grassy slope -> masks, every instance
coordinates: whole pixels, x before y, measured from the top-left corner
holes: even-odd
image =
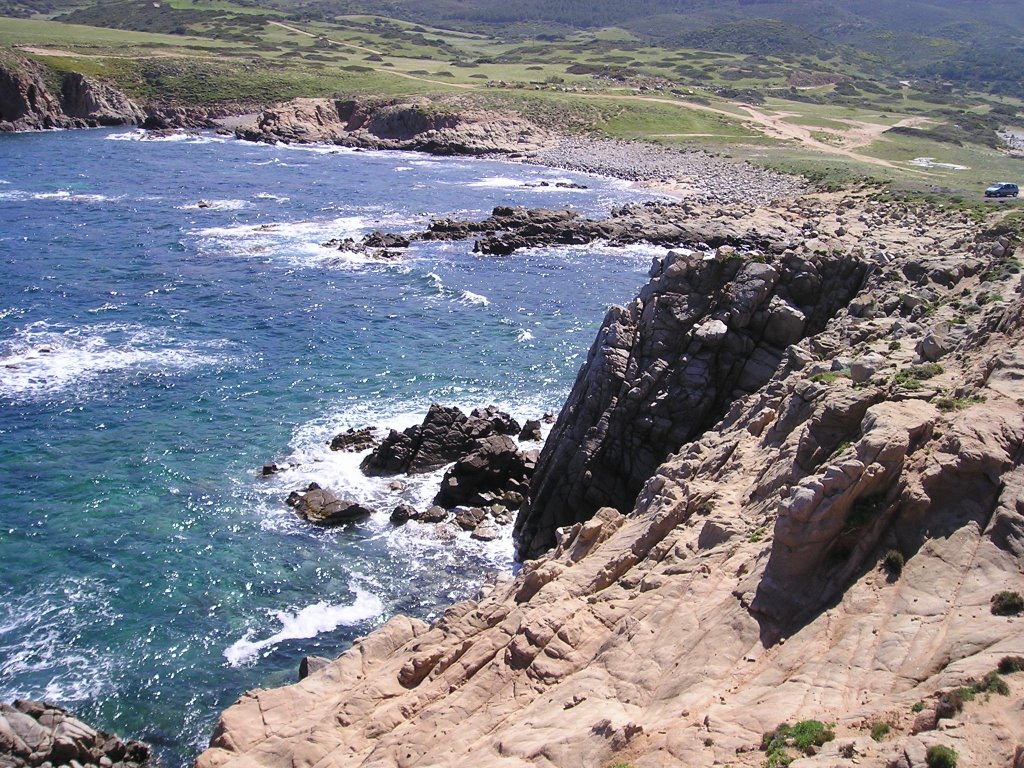
[[[961,146],[929,139],[927,135],[895,136],[881,131],[907,118],[932,118],[920,127],[930,129],[953,121],[941,108],[984,115],[996,100],[972,94],[951,94],[872,75],[867,68],[851,70],[849,57],[778,54],[756,56],[691,49],[651,47],[628,31],[614,28],[575,33],[556,41],[504,41],[370,16],[338,17],[331,21],[295,22],[275,10],[223,0],[170,0],[165,14],[145,21],[157,27],[177,24],[187,35],[110,29],[40,20],[4,19],[0,27],[0,44],[52,49],[32,54],[56,71],[73,70],[111,79],[135,96],[199,102],[276,101],[298,96],[428,94],[517,110],[548,125],[630,139],[647,139],[675,145],[708,146],[775,167],[802,172],[830,181],[866,175],[921,189],[940,187],[973,193],[995,178],[1024,178],[1024,162],[972,143]],[[753,103],[758,112],[804,132],[820,149],[809,149],[806,142],[751,122],[740,99]],[[967,171],[924,169],[907,164],[917,156],[970,167]],[[846,154],[824,151],[819,147],[851,148]],[[117,14],[118,2],[102,7]],[[864,125],[877,126],[858,138]]]

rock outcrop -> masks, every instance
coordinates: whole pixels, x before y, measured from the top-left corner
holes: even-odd
[[[433,471],[464,457],[476,448],[479,440],[494,435],[517,434],[521,427],[510,417],[491,406],[484,409],[474,409],[468,416],[456,407],[449,407],[433,404],[422,422],[401,432],[394,430],[361,462],[361,469],[366,475],[417,474]]]
[[[476,448],[460,459],[445,473],[440,490],[434,500],[435,504],[449,508],[461,505],[484,505],[499,504],[508,509],[518,509],[524,501],[538,456],[538,451],[521,452],[513,440],[502,433],[479,439]]]
[[[94,729],[68,714],[66,710],[41,702],[19,700],[10,705],[0,703],[0,764],[8,768],[33,768],[45,766],[102,766],[106,768],[139,768],[150,764],[151,754],[148,746],[138,741],[123,741],[116,736]]]
[[[667,457],[720,420],[733,402],[760,389],[778,370],[790,345],[822,330],[829,319],[853,298],[869,271],[866,261],[846,256],[805,257],[791,251],[765,264],[729,250],[714,255],[673,253],[651,267],[651,281],[630,306],[611,308],[540,458],[528,502],[515,523],[519,557],[527,560],[554,546],[556,528],[587,520],[601,507],[612,507],[624,513],[632,509],[641,487]]]
[[[450,107],[425,100],[391,102],[318,99],[299,99],[264,110],[251,124],[237,128],[236,135],[250,141],[297,143],[324,143],[372,149],[398,149],[422,151],[442,155],[467,155],[522,152],[536,149],[551,141],[546,132],[521,118],[472,108]]]
[[[584,217],[574,210],[529,209],[522,207],[497,206],[490,216],[480,221],[441,219],[433,221],[426,231],[412,235],[411,239],[440,241],[476,239],[473,251],[489,255],[508,255],[519,249],[557,245],[581,245],[603,240],[614,246],[643,243],[665,246],[719,247],[724,245],[745,249],[762,249],[774,252],[783,252],[790,242],[784,231],[773,228],[759,229],[738,225],[722,215],[721,208],[715,214],[701,213],[688,203],[649,202],[638,205],[628,205],[612,210],[609,217],[602,219]]]
[[[50,93],[46,74],[41,66],[27,59],[21,59],[11,63],[0,62],[0,130],[12,131],[141,124],[146,119],[143,110],[123,93],[109,85],[77,73],[65,73],[60,79],[60,88],[57,94]]]
[[[1024,751],[1024,682],[1018,673],[1024,658],[1024,618],[993,611],[995,594],[1024,592],[1024,298],[1015,232],[981,228],[956,214],[853,196],[820,196],[775,213],[780,225],[805,232],[790,254],[731,265],[727,254],[705,262],[672,255],[655,266],[632,319],[613,311],[595,349],[619,350],[615,340],[657,316],[663,345],[683,341],[673,357],[658,357],[631,343],[606,384],[590,381],[603,415],[586,430],[603,446],[610,423],[632,412],[640,430],[643,410],[675,398],[699,415],[679,448],[651,468],[631,506],[598,508],[590,518],[555,530],[554,549],[449,609],[431,625],[399,615],[297,686],[249,692],[224,713],[198,768],[457,765],[522,766],[763,766],[770,740],[761,737],[786,720],[830,723],[835,738],[802,755],[784,737],[772,758],[801,768],[924,766],[928,747],[951,746],[963,765],[1013,766]],[[717,372],[706,344],[731,332],[773,353],[745,388],[746,356],[720,392],[707,374],[691,382],[705,400],[687,401],[689,390],[664,388],[700,356]],[[793,279],[811,268],[822,286],[797,299]],[[559,421],[551,441],[573,439],[568,408]],[[837,307],[846,280],[864,284]],[[622,478],[631,470],[635,454],[623,449]],[[969,702],[961,687],[980,689],[990,692]],[[767,330],[776,311],[789,331]],[[923,356],[929,335],[943,342]],[[638,383],[616,398],[628,376]],[[718,293],[700,294],[700,279]]]

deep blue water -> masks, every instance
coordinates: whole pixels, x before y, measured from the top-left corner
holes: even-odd
[[[84,131],[0,136],[0,613],[0,700],[27,696],[55,701],[102,727],[154,743],[168,766],[186,765],[203,748],[218,713],[248,688],[290,683],[304,654],[333,655],[399,611],[430,620],[449,602],[472,594],[490,571],[511,568],[510,538],[485,545],[414,524],[393,529],[386,516],[400,500],[422,504],[436,492],[437,475],[412,481],[399,491],[358,474],[358,456],[332,454],[324,443],[342,428],[372,425],[404,427],[419,421],[431,401],[470,407],[495,402],[523,419],[559,409],[608,304],[629,301],[645,278],[651,249],[564,248],[536,250],[505,258],[474,256],[471,243],[419,243],[398,263],[379,263],[320,246],[332,237],[422,229],[432,216],[482,217],[495,205],[567,206],[595,214],[644,195],[614,182],[502,162],[428,158],[422,155],[271,147],[206,136],[185,140],[141,140],[136,132]],[[381,513],[364,523],[330,531],[309,529],[283,503],[286,494],[312,480],[374,505]],[[591,186],[587,191],[526,187],[527,183],[568,178]],[[272,460],[292,467],[269,480],[258,477],[259,466]]]

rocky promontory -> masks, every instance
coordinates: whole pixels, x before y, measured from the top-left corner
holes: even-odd
[[[449,107],[426,99],[387,101],[377,100],[298,99],[263,110],[252,123],[239,127],[235,132],[241,139],[274,143],[324,143],[368,149],[396,149],[422,151],[442,155],[478,155],[490,153],[511,153],[535,150],[551,142],[551,136],[539,127],[517,116],[478,109]]]
[[[543,766],[792,766],[918,768],[953,750],[963,766],[1019,765],[1024,749],[1024,679],[1024,475],[1024,292],[1017,226],[922,205],[878,199],[866,192],[806,196],[774,209],[731,209],[727,223],[789,241],[785,248],[743,252],[727,244],[699,255],[672,253],[652,265],[651,280],[633,304],[610,311],[542,455],[518,524],[523,568],[453,607],[431,625],[399,615],[295,686],[249,692],[224,713],[198,766],[399,766],[432,765]]]
[[[218,120],[241,111],[251,110],[247,104],[230,107],[167,104],[156,102],[141,104],[110,84],[99,79],[74,72],[65,72],[58,75],[46,71],[43,66],[27,57],[0,59],[0,131],[23,131],[121,126],[139,126],[152,129],[213,128],[218,126]]]

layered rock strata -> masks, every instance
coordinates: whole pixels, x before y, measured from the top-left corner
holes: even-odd
[[[391,102],[318,99],[298,99],[263,110],[251,124],[237,128],[236,133],[241,139],[275,143],[327,143],[358,148],[415,150],[438,154],[463,154],[508,153],[535,150],[551,141],[547,132],[521,118],[477,109],[450,108],[424,100]]]
[[[1024,592],[1024,354],[1024,298],[1014,234],[928,208],[821,196],[776,213],[781,225],[808,223],[805,260],[812,263],[818,234],[843,229],[832,248],[848,251],[837,263],[876,265],[847,307],[823,313],[823,328],[790,344],[766,382],[753,392],[738,391],[720,414],[653,470],[627,514],[602,506],[591,518],[556,531],[556,548],[452,608],[431,625],[399,615],[294,687],[249,692],[224,714],[198,766],[605,766],[762,766],[762,735],[784,721],[831,722],[835,738],[803,756],[784,744],[773,760],[799,758],[793,766],[924,766],[928,747],[951,746],[963,765],[1012,766],[1024,749],[1024,681],[1012,673],[988,695],[955,707],[956,690],[1024,654],[1024,618],[993,612],[995,594]],[[729,267],[672,257],[657,265],[645,294],[653,298],[675,264],[692,276]],[[735,274],[767,266],[781,274],[790,255],[740,265]],[[686,368],[688,347],[666,364]],[[879,741],[871,736],[879,723],[889,730]],[[650,388],[643,397],[664,398],[663,389]],[[612,336],[614,316],[600,334]]]

